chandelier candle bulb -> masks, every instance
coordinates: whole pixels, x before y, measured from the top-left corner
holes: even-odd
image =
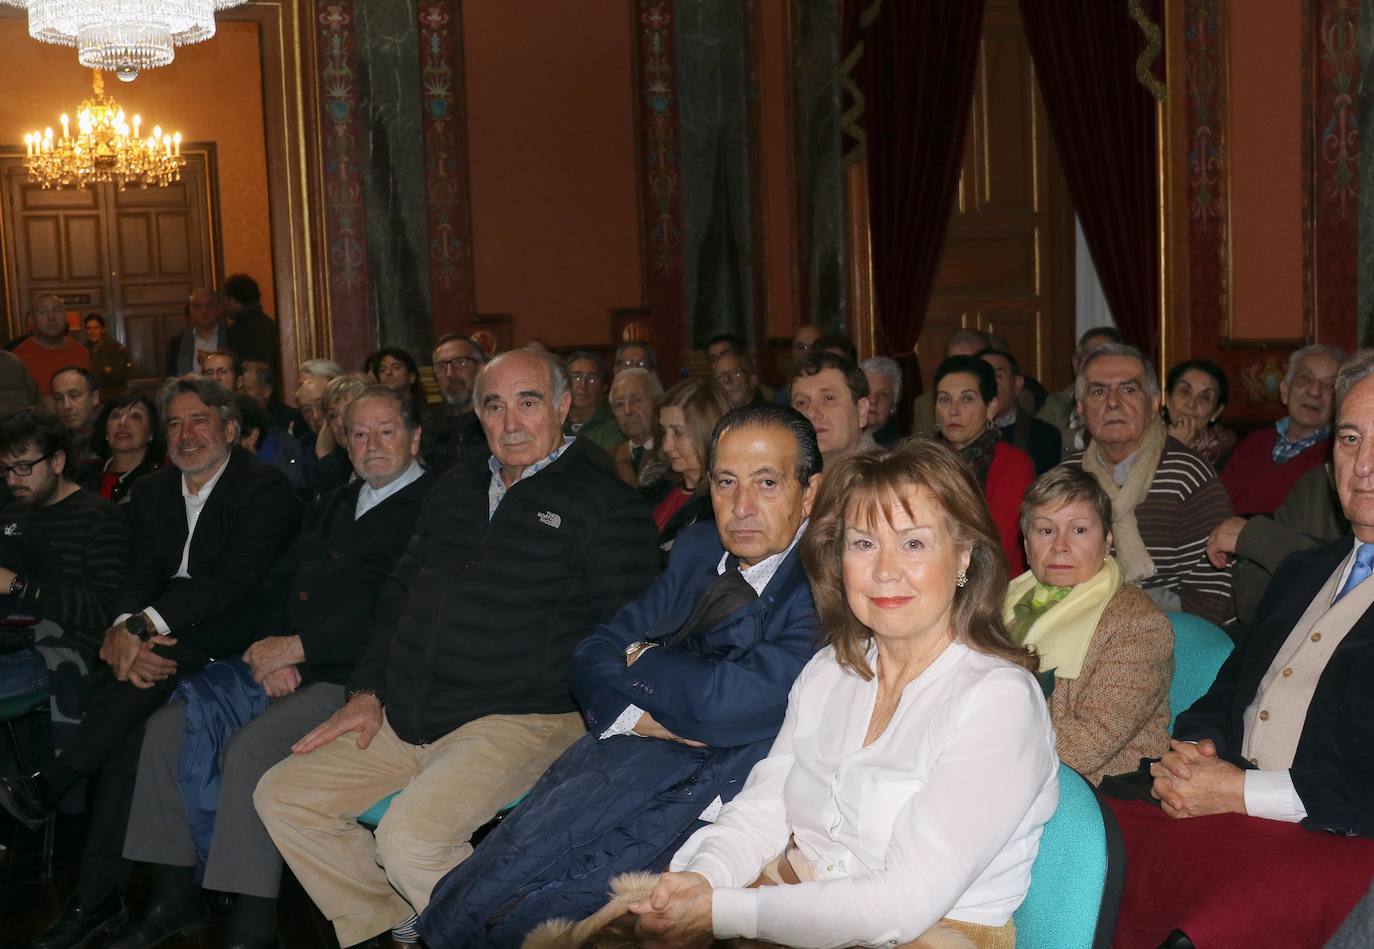
[[[64,112],[60,117],[60,122],[62,126],[62,138],[66,140],[69,136],[69,116]]]

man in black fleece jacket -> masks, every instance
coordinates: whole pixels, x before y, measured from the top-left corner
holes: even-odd
[[[551,356],[524,350],[503,354],[484,367],[477,380],[476,407],[494,456],[487,471],[454,469],[427,497],[415,535],[388,584],[372,644],[348,683],[350,698],[345,707],[295,745],[296,754],[269,771],[258,785],[254,802],[273,841],[319,908],[333,922],[341,945],[354,945],[390,928],[397,939],[413,941],[415,914],[426,906],[435,882],[471,852],[470,835],[527,790],[552,761],[584,731],[567,683],[569,659],[580,639],[650,584],[657,567],[656,531],[645,501],[594,461],[584,442],[561,435],[571,400],[565,375]],[[400,790],[373,837],[355,818],[381,798]]]

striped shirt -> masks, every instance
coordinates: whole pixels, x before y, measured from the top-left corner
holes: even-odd
[[[1211,465],[1171,436],[1166,443],[1147,495],[1134,509],[1139,533],[1156,568],[1155,575],[1141,582],[1145,589],[1165,588],[1178,596],[1182,610],[1221,625],[1234,617],[1230,570],[1216,570],[1206,558],[1205,547],[1211,532],[1232,513],[1228,494]],[[1083,453],[1079,452],[1066,459],[1066,463],[1081,465]]]
[[[118,506],[83,488],[54,505],[34,508],[14,501],[0,513],[0,564],[16,572],[28,582],[21,597],[5,597],[7,614],[30,615],[53,621],[87,645],[97,647],[113,616],[112,601],[123,579],[129,552],[129,526]]]

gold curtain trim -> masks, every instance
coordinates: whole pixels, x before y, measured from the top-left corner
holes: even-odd
[[[842,95],[847,94],[851,104],[841,113],[841,132],[852,140],[852,146],[842,155],[842,167],[847,167],[866,158],[866,137],[861,120],[866,104],[866,99],[853,77],[853,72],[864,55],[864,42],[860,37],[840,63],[840,87]],[[874,0],[860,12],[858,22],[860,33],[868,28],[877,18],[880,12],[883,0]]]
[[[1144,11],[1141,0],[1127,0],[1128,13],[1131,20],[1137,24],[1146,40],[1146,45],[1136,60],[1136,78],[1152,95],[1159,102],[1165,102],[1167,95],[1166,87],[1154,74],[1153,67],[1162,49],[1162,32],[1158,25],[1149,20]]]

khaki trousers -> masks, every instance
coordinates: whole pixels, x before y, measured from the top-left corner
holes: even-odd
[[[356,734],[347,734],[307,755],[292,755],[265,773],[254,793],[255,807],[274,843],[318,908],[334,924],[340,946],[350,946],[383,932],[425,909],[437,880],[472,853],[470,836],[510,802],[527,791],[552,762],[585,731],[578,713],[545,715],[492,715],[467,723],[430,745],[412,745],[401,740],[386,721],[366,750],[356,748]],[[373,836],[356,818],[383,797],[400,790]]]

